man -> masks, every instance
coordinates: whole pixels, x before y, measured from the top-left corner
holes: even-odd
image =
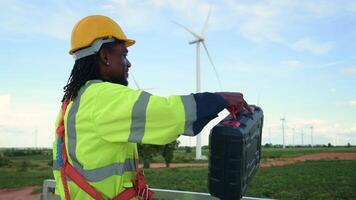
[[[133,191],[133,196],[142,196],[142,190],[136,185],[140,185],[141,177],[137,175],[137,161],[138,157],[136,143],[164,145],[175,140],[181,135],[193,136],[199,133],[205,125],[223,109],[229,107],[233,107],[239,111],[249,109],[241,93],[203,93],[180,96],[171,96],[167,98],[156,96],[143,91],[128,89],[128,72],[131,65],[127,57],[127,48],[136,42],[127,38],[117,23],[108,17],[95,15],[87,17],[79,21],[75,26],[72,32],[70,54],[75,58],[75,63],[67,84],[64,88],[64,93],[62,111],[57,120],[57,138],[54,144],[53,152],[54,158],[54,175],[57,183],[55,193],[63,199],[111,199],[121,195],[121,199],[131,199],[132,196],[123,198],[125,191]]]

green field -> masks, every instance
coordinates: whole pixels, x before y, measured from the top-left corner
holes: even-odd
[[[260,169],[254,178],[247,191],[247,196],[283,199],[356,199],[356,159],[352,160],[326,160],[301,162],[291,165],[280,167],[273,167]],[[15,188],[36,185],[40,187],[44,179],[52,178],[52,175],[50,163],[51,155],[32,155],[30,156],[22,156],[8,157],[9,161],[8,165],[0,167],[0,188]],[[158,188],[172,189],[202,192],[207,192],[207,180],[208,168],[165,168],[163,169],[149,169],[145,170],[146,177],[151,187]],[[263,148],[263,160],[266,158],[277,158],[293,157],[313,153],[350,152],[356,152],[356,147],[336,147],[332,148],[289,148],[285,149],[275,148]],[[175,152],[175,162],[187,162],[194,160],[195,154],[194,150],[188,154],[181,149]],[[204,149],[203,154],[208,155],[208,151]],[[154,161],[161,161],[158,155]],[[208,162],[206,161],[195,161],[198,162]]]
[[[283,199],[356,199],[356,160],[323,160],[321,161],[310,161],[302,162],[292,165],[281,167],[273,167],[260,169],[254,178],[248,189],[246,196]],[[156,188],[183,190],[201,192],[208,192],[207,185],[207,179],[208,169],[204,168],[179,168],[177,169],[155,169],[145,170],[146,177],[151,187]]]
[[[294,157],[301,156],[306,154],[321,153],[356,153],[356,147],[341,147],[325,148],[319,147],[317,148],[288,148],[284,149],[276,148],[262,148],[262,158],[277,158]]]
[[[316,148],[288,148],[284,149],[278,148],[262,148],[262,160],[269,158],[285,158],[301,156],[306,154],[321,153],[350,153],[348,152],[356,153],[356,147],[334,147],[330,148],[326,147],[320,147]],[[208,162],[205,160],[195,160],[195,148],[193,148],[191,153],[186,153],[183,148],[175,151],[174,154],[174,158],[173,162],[180,163],[184,162],[195,163]],[[154,162],[164,162],[164,161],[163,157],[159,156],[155,156],[154,158]],[[203,149],[201,153],[207,157],[208,157],[209,153],[208,149]]]
[[[9,165],[0,167],[0,188],[16,188],[20,187],[38,185],[42,185],[43,179],[53,178],[52,173],[52,165],[50,165],[51,159],[50,161],[51,156],[47,155],[36,155],[32,156],[28,156],[10,157],[10,161]]]

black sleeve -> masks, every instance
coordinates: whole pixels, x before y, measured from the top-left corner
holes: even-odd
[[[192,95],[194,96],[196,103],[197,115],[197,119],[193,124],[193,129],[194,135],[198,134],[208,122],[209,122],[213,119],[218,116],[217,114],[225,108],[227,107],[226,101],[224,99],[221,95],[213,93],[209,93],[205,92],[207,93],[197,93]]]

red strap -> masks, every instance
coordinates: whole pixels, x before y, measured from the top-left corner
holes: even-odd
[[[90,185],[87,181],[71,164],[67,162],[64,167],[65,174],[75,183],[83,190],[93,198],[96,200],[104,200],[100,194]]]
[[[69,101],[65,100],[62,104],[62,112],[61,119],[59,125],[57,129],[57,135],[63,138],[62,141],[62,157],[64,164],[64,166],[60,168],[62,184],[63,184],[65,195],[65,199],[70,200],[70,195],[67,181],[67,177],[69,178],[84,191],[89,195],[96,200],[105,200],[88,182],[67,160],[67,154],[65,144],[65,134],[64,121],[64,117]],[[137,196],[141,200],[143,199],[148,200],[152,200],[153,193],[148,187],[145,181],[142,173],[137,169],[138,164],[135,158],[135,164],[136,170],[138,170],[136,179],[133,188],[126,189],[122,192],[113,198],[113,200],[129,200]]]
[[[62,142],[61,146],[62,152],[62,158],[64,163],[67,163],[66,151],[65,147],[64,138],[65,129],[64,128],[64,117],[68,103],[70,101],[66,100],[62,102],[61,111],[62,109],[61,118],[59,124],[57,128],[57,135],[61,137],[62,137]],[[61,180],[64,188],[65,198],[66,200],[70,200],[70,195],[68,186],[67,179],[64,167],[61,167],[60,170],[61,176]]]
[[[61,174],[61,180],[64,188],[65,198],[66,200],[70,200],[70,195],[67,182],[63,166],[60,170]]]

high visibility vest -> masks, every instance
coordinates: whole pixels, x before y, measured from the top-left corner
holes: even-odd
[[[68,154],[68,160],[81,175],[100,193],[105,197],[112,198],[125,189],[133,186],[133,182],[136,176],[135,161],[138,157],[136,143],[164,145],[177,139],[181,135],[193,135],[193,123],[196,119],[196,103],[193,95],[179,96],[171,96],[167,98],[157,96],[138,90],[133,90],[124,86],[98,80],[93,80],[87,82],[79,91],[77,97],[69,103],[64,118],[64,124],[66,133],[65,138],[66,149]],[[53,148],[54,168],[53,172],[56,182],[55,194],[64,199],[64,192],[56,159],[57,151],[57,141],[54,141]],[[70,195],[72,199],[93,199],[74,183],[68,180]],[[59,116],[55,125],[58,126]]]

